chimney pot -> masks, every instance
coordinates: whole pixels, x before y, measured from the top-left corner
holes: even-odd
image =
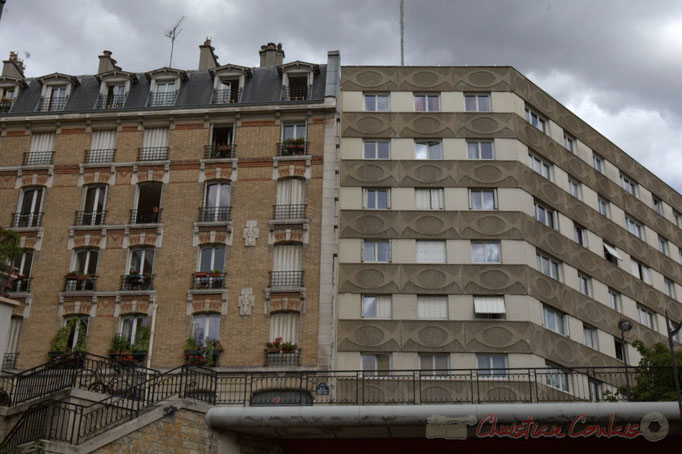
[[[114,70],[121,70],[121,68],[116,65],[117,61],[112,58],[112,52],[108,50],[103,50],[102,55],[99,56],[98,74],[100,74]]]
[[[214,52],[214,47],[211,46],[211,38],[207,36],[203,44],[199,46],[200,50],[200,56],[198,70],[207,70],[215,68],[219,66],[218,60],[218,56]]]
[[[260,67],[273,67],[281,65],[285,56],[281,43],[276,44],[272,42],[266,44],[261,46],[259,51],[260,57]]]
[[[24,75],[25,66],[22,59],[18,58],[18,54],[14,51],[10,51],[8,60],[3,61],[2,76],[8,76],[16,78],[23,79]]]

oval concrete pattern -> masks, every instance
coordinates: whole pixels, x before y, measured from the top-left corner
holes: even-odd
[[[375,165],[370,164],[366,164],[357,168],[356,173],[359,179],[366,183],[378,182],[385,178],[386,171],[382,167]]]
[[[428,235],[436,234],[441,232],[444,230],[445,226],[444,220],[438,217],[430,215],[426,215],[420,217],[416,219],[415,223],[415,227],[417,231]]]
[[[366,116],[357,120],[357,125],[359,130],[365,133],[371,134],[380,132],[386,129],[386,125],[384,123],[380,118],[370,116]]]
[[[361,233],[370,234],[374,234],[379,233],[385,229],[385,221],[381,217],[373,215],[364,215],[357,218],[356,223],[358,229]]]
[[[478,280],[480,284],[484,287],[488,289],[502,289],[506,287],[510,284],[510,277],[504,272],[500,270],[488,270],[480,274]]]
[[[355,331],[354,340],[357,343],[362,346],[370,346],[368,347],[377,346],[383,342],[384,342],[385,335],[383,330],[377,327],[373,326],[362,326]]]
[[[446,280],[446,275],[441,271],[433,269],[429,269],[421,272],[416,276],[417,283],[420,287],[428,289],[439,289],[445,286]]]
[[[360,287],[365,288],[381,287],[384,283],[385,277],[383,273],[377,270],[371,269],[366,269],[358,272],[355,277],[355,281]]]
[[[358,83],[359,84],[364,86],[371,87],[379,85],[384,82],[384,77],[381,73],[374,71],[369,70],[358,73],[355,78]]]
[[[486,329],[481,332],[479,340],[488,347],[500,348],[509,346],[514,339],[514,336],[507,328],[498,326],[499,327],[491,327]]]
[[[468,76],[468,79],[472,84],[482,88],[493,86],[497,79],[495,75],[487,71],[475,71]]]
[[[435,326],[431,326],[421,329],[417,334],[417,339],[420,345],[427,347],[436,347],[443,346],[447,341],[449,336],[447,331],[445,329]]]

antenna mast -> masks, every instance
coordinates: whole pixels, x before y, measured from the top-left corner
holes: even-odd
[[[400,42],[401,62],[401,66],[404,66],[404,0],[400,0]]]
[[[178,29],[182,21],[184,20],[185,16],[183,16],[176,22],[175,26],[165,32],[164,36],[171,39],[171,50],[170,54],[169,67],[172,67],[172,62],[174,46],[174,42],[176,38],[182,30]]]

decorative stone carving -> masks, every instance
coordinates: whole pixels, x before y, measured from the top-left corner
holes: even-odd
[[[257,226],[257,220],[247,220],[243,232],[243,237],[245,242],[245,246],[256,246],[256,240],[259,236],[259,229]]]
[[[238,301],[239,311],[240,315],[244,316],[248,316],[252,314],[252,310],[254,303],[255,298],[253,294],[253,288],[242,288]]]

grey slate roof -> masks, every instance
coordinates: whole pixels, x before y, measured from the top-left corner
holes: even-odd
[[[40,99],[41,87],[36,78],[26,78],[28,88],[22,89],[9,113],[1,114],[7,116],[32,114],[39,115],[43,114],[52,115],[60,113],[101,112],[105,110],[94,109],[99,95],[100,84],[95,75],[77,76],[80,84],[73,88],[65,109],[57,112],[35,112]],[[320,73],[314,75],[311,99],[304,101],[280,101],[282,85],[282,78],[279,74],[276,67],[252,68],[252,77],[246,78],[240,105],[267,104],[287,104],[323,102],[324,97],[327,65],[319,65]],[[210,104],[213,88],[213,79],[207,70],[187,71],[188,80],[182,81],[174,109],[198,107],[225,106]],[[138,82],[132,85],[123,110],[158,110],[169,109],[169,107],[146,107],[150,86],[150,82],[143,73],[137,73]]]

